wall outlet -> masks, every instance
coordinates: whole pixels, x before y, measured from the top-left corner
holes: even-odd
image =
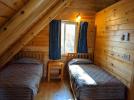
[[[123,60],[124,59],[128,61],[130,61],[130,54],[124,54],[123,56]]]
[[[130,37],[128,32],[124,33],[121,37],[121,40],[124,41],[129,41],[129,37]]]
[[[121,40],[124,41],[125,40],[125,36],[124,33],[121,37]]]
[[[129,41],[129,33],[127,32],[123,34],[125,35],[124,39],[125,41]]]

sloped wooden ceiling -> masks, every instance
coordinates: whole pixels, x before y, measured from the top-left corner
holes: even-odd
[[[64,8],[64,12],[59,16],[65,16],[60,18],[64,19],[62,20],[66,19],[70,19],[74,18],[75,20],[75,18],[78,14],[79,12],[83,19],[86,19],[95,16],[96,13],[101,10],[121,0],[72,0],[71,4],[65,9]]]
[[[84,13],[92,13],[95,15],[96,12],[118,1],[119,0],[30,0],[28,3],[28,0],[0,0],[0,4],[4,6],[0,12],[0,17],[2,20],[0,21],[0,25],[2,26],[0,30],[0,54],[0,67],[1,67],[5,64],[18,52],[34,37],[59,13],[59,11],[64,9],[69,2],[72,1],[72,2],[67,9],[68,9],[72,7],[75,11],[85,9],[88,11]],[[79,5],[81,4],[85,6],[83,6]],[[79,6],[79,8],[76,7]]]
[[[30,0],[0,0],[0,10],[1,8],[0,13],[0,27],[4,24],[15,14]],[[120,0],[73,0],[71,6],[72,7],[77,9],[77,6],[80,6],[82,4],[85,6],[83,7],[82,5],[81,9],[78,10],[84,9],[88,8],[89,12],[94,11],[99,11],[104,8],[105,8],[110,5]]]
[[[5,23],[16,13],[30,0],[0,0],[0,27]]]
[[[120,0],[93,0],[95,3],[94,8],[95,6],[95,9],[97,12],[115,3],[119,1],[122,1]]]
[[[17,53],[35,36],[53,19],[57,16],[56,15],[60,13],[60,11],[64,9],[70,2],[72,0],[31,0],[14,16],[0,29],[0,48],[0,69],[4,65]]]
[[[117,2],[121,0],[72,0],[72,3],[70,4],[70,8],[73,8],[78,9],[79,7],[79,10],[83,9],[87,9],[89,12],[92,11],[98,12],[99,11]]]

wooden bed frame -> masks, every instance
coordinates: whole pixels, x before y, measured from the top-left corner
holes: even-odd
[[[45,52],[41,51],[20,51],[14,58],[14,59],[18,59],[24,57],[34,58],[39,60],[39,62],[40,60],[43,65],[43,75],[42,79],[45,79],[47,77],[45,76],[44,78],[44,73],[45,59]],[[39,89],[39,91],[40,91],[40,90]]]
[[[90,59],[91,58],[89,54],[87,53],[68,53],[67,56],[67,61],[69,61],[74,58],[81,58]],[[72,85],[71,78],[70,80],[71,76],[69,72],[69,78],[71,90],[73,94],[74,98],[74,100],[77,100],[77,98],[76,98],[74,90]]]
[[[16,59],[24,57],[28,57],[33,58],[40,60],[44,65],[45,57],[45,52],[39,51],[21,51],[15,56],[15,60]]]
[[[67,56],[67,61],[68,61],[74,58],[83,58],[90,59],[91,58],[89,54],[90,53],[68,53]]]

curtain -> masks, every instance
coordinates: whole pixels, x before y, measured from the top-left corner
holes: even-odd
[[[80,27],[79,34],[78,43],[78,47],[77,52],[80,53],[88,53],[87,42],[87,34],[88,22],[80,22]]]
[[[61,57],[61,21],[59,20],[52,20],[49,25],[49,59],[56,60],[60,59]]]

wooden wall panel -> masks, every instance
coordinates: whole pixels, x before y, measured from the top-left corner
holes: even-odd
[[[95,2],[94,0],[85,0],[87,1],[79,0],[73,0],[73,1],[67,9],[56,18],[56,19],[69,20],[74,20],[75,17],[80,13],[82,17],[83,22],[84,21],[88,21],[89,22],[88,39],[88,47],[90,48],[89,51],[90,52],[93,54],[92,51],[93,53],[94,44],[94,17],[97,10],[96,9],[97,6],[99,6],[99,9],[102,9],[102,6],[100,6],[96,3],[99,1]],[[4,8],[5,10],[8,9],[14,12],[15,13],[25,4],[30,0],[10,0],[12,1],[6,0],[0,0],[0,4],[4,6],[6,8]],[[45,33],[47,33],[43,36],[46,36],[43,38],[37,37],[26,46],[29,46],[47,48],[48,48],[48,35],[45,35],[48,34],[48,28],[47,28]],[[9,32],[13,33],[11,36],[11,37],[16,37],[18,30],[15,30],[15,33],[14,30],[10,30]],[[10,15],[5,17],[3,14],[0,16],[3,17],[7,18],[6,20],[10,18],[13,14]],[[25,28],[30,28],[29,25],[28,21],[25,21],[28,23],[25,25],[23,24]],[[103,5],[108,6],[109,4],[108,2],[108,5],[106,1],[106,3],[101,0],[102,4]],[[3,28],[1,28],[1,33],[6,30],[8,29],[5,27]],[[1,27],[6,21],[1,20]],[[9,39],[5,39],[8,40],[6,44],[11,43],[12,43]],[[19,11],[23,14],[25,12],[21,11],[23,10],[23,8]],[[11,22],[9,20],[5,25],[5,26],[9,23]],[[6,14],[4,15],[11,13],[6,13],[8,11],[3,12]],[[16,19],[16,17],[14,17],[10,20],[15,19]],[[112,2],[110,1],[114,1],[115,0],[110,0],[109,2],[114,3]],[[10,56],[10,58],[12,54],[13,56],[13,53],[12,52]],[[35,2],[38,0],[32,0]],[[4,52],[3,49],[0,51]],[[14,53],[17,52],[18,48]],[[23,29],[22,32],[25,29],[21,27]],[[43,33],[41,32],[40,34],[45,34]],[[3,11],[0,11],[1,14]],[[4,35],[2,36],[5,36],[5,34],[3,33]],[[5,48],[9,48],[11,47],[7,47]],[[14,25],[10,25],[13,26],[14,28]],[[15,39],[13,38],[10,40]],[[20,18],[21,20],[23,19],[21,18]],[[5,54],[1,53],[3,54],[2,56]],[[89,38],[92,37],[93,37],[93,38]],[[46,38],[45,40],[43,39]],[[19,12],[18,14],[20,14]],[[35,12],[34,14],[36,14]],[[13,48],[15,48],[14,46]],[[5,62],[7,62],[6,60]],[[8,59],[9,61],[9,58]]]
[[[76,16],[80,13],[81,17],[82,17],[82,21],[87,21],[89,23],[88,34],[87,33],[88,44],[89,52],[93,53],[92,51],[94,47],[94,37],[95,29],[94,25],[95,21],[94,20],[96,12],[97,11],[93,10],[91,12],[91,8],[89,8],[91,4],[90,3],[89,1],[92,1],[90,0],[85,1],[81,0],[73,0],[71,4],[60,14],[54,19],[65,20],[75,21]],[[36,36],[33,40],[28,43],[30,44],[26,44],[28,45],[24,47],[24,50],[33,50],[37,48],[39,48],[38,50],[42,50],[41,48],[45,48],[44,52],[45,50],[46,52],[46,62],[48,59],[48,53],[49,49],[48,51],[49,45],[49,24],[48,26],[44,28],[45,29],[41,31],[38,36]],[[84,5],[85,3],[86,5],[86,6]]]
[[[60,15],[55,18],[57,19],[64,20],[68,20],[75,21],[76,16],[80,13],[81,17],[82,17],[82,21],[87,21],[89,24],[87,39],[88,39],[88,43],[89,53],[90,51],[93,55],[94,45],[94,38],[95,29],[94,25],[95,21],[95,17],[96,11],[101,10],[103,8],[116,2],[120,0],[108,0],[110,1],[102,0],[96,0],[98,1],[90,0],[73,0],[69,6],[65,9],[64,10]],[[44,30],[40,32],[40,34],[33,39],[28,45],[23,48],[25,49],[30,47],[33,48],[37,47],[42,48],[48,48],[49,44],[49,27],[47,26]],[[48,53],[49,52],[45,53],[48,54]],[[101,6],[100,4],[101,2]]]
[[[105,69],[121,80],[128,88],[130,90],[129,93],[132,94],[130,88],[133,87],[134,83],[132,81],[133,74],[134,60],[134,5],[134,1],[132,0],[123,0],[114,5],[111,6],[101,11],[96,14],[96,19],[95,23],[97,31],[96,32],[95,50],[94,59],[95,63],[101,66],[101,67]],[[123,39],[123,35],[126,35],[127,33],[129,34],[128,38],[130,38],[127,40]]]

